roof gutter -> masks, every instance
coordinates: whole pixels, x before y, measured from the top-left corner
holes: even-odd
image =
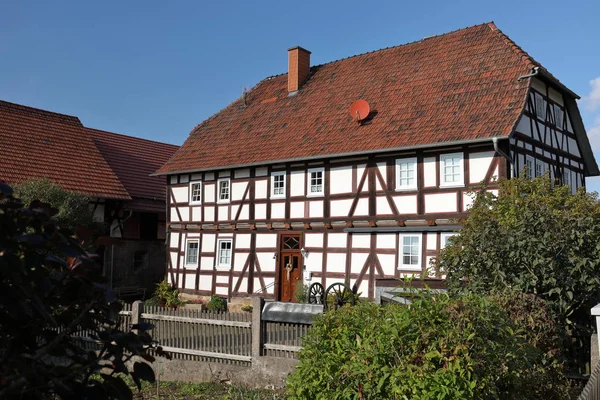
[[[471,139],[448,142],[442,142],[400,147],[385,149],[377,149],[373,150],[321,155],[277,160],[233,165],[196,169],[192,169],[151,174],[150,176],[163,176],[176,174],[223,170],[253,167],[284,163],[295,162],[318,160],[326,158],[350,157],[371,154],[378,154],[399,151],[404,151],[417,150],[427,148],[460,146],[467,144],[472,144],[485,143],[495,139],[505,139],[509,136],[496,136],[489,138]]]
[[[575,99],[580,99],[580,96],[576,94],[576,93],[569,89],[556,78],[549,73],[547,71],[536,66],[536,67],[532,68],[532,73],[525,75],[521,76],[516,80],[520,81],[524,79],[538,76],[543,78],[549,81],[558,87],[564,92]]]

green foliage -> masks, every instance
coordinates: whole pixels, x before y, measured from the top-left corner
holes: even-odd
[[[549,178],[541,177],[532,180],[517,178],[501,182],[498,197],[488,192],[479,192],[462,230],[440,254],[439,267],[446,273],[449,287],[454,290],[466,289],[474,292],[487,293],[508,288],[535,294],[548,301],[561,318],[568,323],[577,314],[587,314],[588,310],[600,301],[600,207],[596,193],[591,194],[580,191],[575,195],[571,195],[568,186],[555,186]]]
[[[137,361],[129,366],[125,363],[140,357],[147,361],[155,360],[147,351],[155,347],[148,332],[153,326],[149,324],[139,324],[124,332],[119,329],[121,305],[101,282],[101,268],[89,259],[70,231],[56,225],[55,212],[49,205],[35,201],[27,208],[11,196],[12,189],[0,182],[0,399],[67,399],[86,398],[109,399],[131,399],[132,392],[118,375],[127,374],[139,385],[141,380],[154,381],[154,374],[150,365]],[[90,336],[99,342],[98,352],[89,351],[85,343],[78,336]],[[162,349],[156,348],[157,353],[162,354]]]
[[[171,308],[172,307],[178,307],[183,305],[183,301],[179,297],[179,293],[177,289],[170,285],[166,279],[157,284],[154,293],[152,304],[158,305],[158,306]]]
[[[391,305],[383,307],[364,301],[353,307],[345,307],[319,316],[304,340],[298,367],[288,380],[288,394],[295,399],[558,399],[568,398],[568,387],[556,354],[554,336],[546,337],[541,325],[536,325],[532,333],[525,330],[530,321],[522,318],[528,309],[528,302],[517,295],[491,299],[473,294],[458,298],[433,294],[415,298],[411,306]],[[510,303],[512,309],[519,311],[513,320],[504,307]],[[553,344],[546,349],[542,344],[547,342]],[[544,323],[551,321],[549,317],[542,319]]]
[[[246,306],[242,306],[241,309],[242,311],[251,313],[252,311],[253,313],[253,307],[250,305],[244,305]]]
[[[307,303],[308,301],[308,294],[309,286],[305,284],[303,280],[296,281],[294,295],[298,303]]]
[[[29,206],[35,200],[49,204],[56,208],[56,214],[51,217],[59,227],[68,228],[74,228],[80,226],[86,227],[96,230],[100,230],[100,224],[94,220],[89,197],[63,189],[46,178],[39,178],[15,185],[14,189],[15,193],[15,197],[19,198],[25,206]]]
[[[206,307],[208,311],[219,312],[223,312],[227,310],[227,304],[226,300],[216,295],[212,295],[209,301],[206,306]]]

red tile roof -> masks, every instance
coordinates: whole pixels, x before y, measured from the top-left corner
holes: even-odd
[[[491,23],[467,28],[416,42],[347,58],[311,68],[311,75],[296,95],[288,96],[286,74],[265,79],[247,93],[247,106],[239,99],[195,128],[184,144],[157,173],[162,174],[328,156],[482,139],[509,135],[524,106],[530,80],[518,81],[519,76],[527,74],[538,64]],[[373,116],[370,122],[359,125],[349,116],[349,107],[356,99],[364,99],[370,104]]]
[[[128,192],[102,156],[78,118],[6,102],[0,100],[0,180],[10,183],[17,183],[37,177],[46,177],[67,189],[95,197],[119,199],[130,199]]]
[[[148,176],[168,160],[178,148],[178,146],[104,131],[88,128],[84,128],[93,139],[101,153],[133,199],[133,201],[128,203],[128,207],[136,210],[164,212],[166,201],[166,182],[164,177],[154,177]]]

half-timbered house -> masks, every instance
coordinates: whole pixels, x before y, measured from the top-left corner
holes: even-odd
[[[288,50],[288,73],[266,78],[236,101],[194,128],[186,142],[156,174],[166,176],[168,187],[168,279],[184,292],[199,295],[244,296],[258,292],[276,300],[291,301],[297,282],[329,284],[346,281],[366,297],[373,298],[377,279],[388,279],[409,274],[429,276],[438,273],[427,266],[458,228],[457,221],[465,217],[472,199],[469,192],[483,185],[496,192],[498,180],[525,173],[531,176],[546,173],[575,190],[585,186],[585,177],[599,174],[576,103],[577,96],[498,29],[492,22],[410,43],[311,67],[310,52],[297,46]],[[348,109],[359,98],[371,105],[369,115],[358,122]]]

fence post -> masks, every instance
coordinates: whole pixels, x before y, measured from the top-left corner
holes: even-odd
[[[592,342],[591,349],[590,372],[594,370],[600,356],[599,352],[600,350],[600,303],[591,309],[591,315],[595,317],[596,323],[596,334],[593,334],[591,337]]]
[[[144,310],[143,302],[139,300],[138,300],[133,303],[132,307],[131,322],[132,325],[138,324],[141,322],[142,318],[142,314]],[[139,332],[136,330],[133,331],[137,334]]]
[[[262,354],[263,340],[263,332],[262,321],[261,316],[264,303],[264,299],[258,296],[252,297],[252,356],[253,362],[256,362]]]

